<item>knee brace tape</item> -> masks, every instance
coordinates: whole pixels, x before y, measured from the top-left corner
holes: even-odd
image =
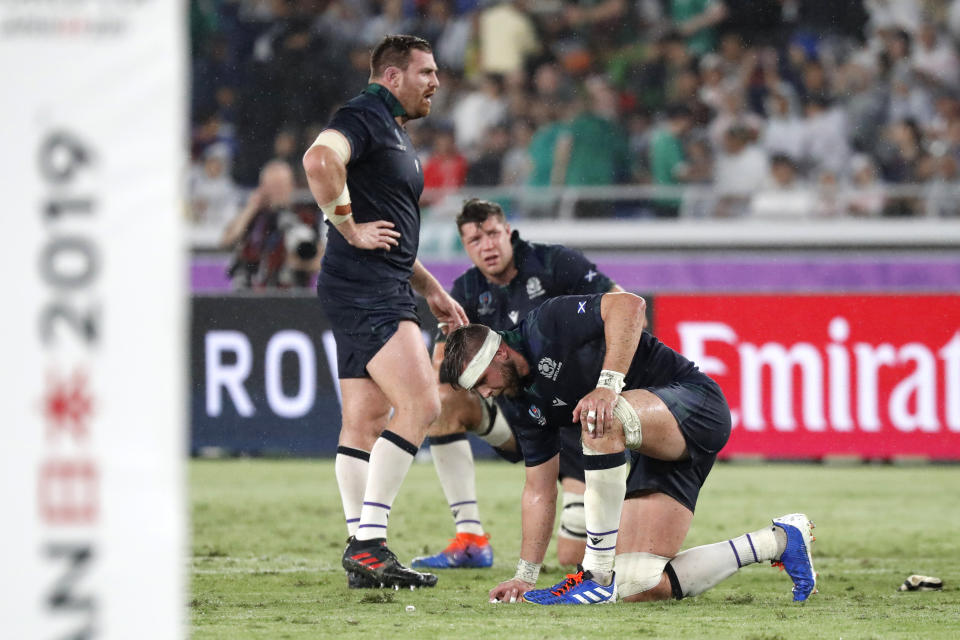
[[[506,419],[498,409],[495,404],[481,398],[482,414],[481,424],[486,428],[477,433],[480,438],[489,444],[494,447],[499,447],[505,443],[512,437],[512,433]]]
[[[584,503],[584,496],[581,494],[564,491],[562,497],[563,510],[562,508],[560,528],[557,536],[580,541],[586,541],[586,529]]]
[[[617,578],[618,597],[621,599],[647,591],[657,586],[660,582],[665,567],[671,559],[646,552],[633,552],[617,555],[615,561],[615,567]]]
[[[624,397],[619,396],[614,407],[614,416],[622,422],[625,439],[625,446],[630,449],[639,449],[642,442],[641,422],[639,416],[636,411],[629,402]]]

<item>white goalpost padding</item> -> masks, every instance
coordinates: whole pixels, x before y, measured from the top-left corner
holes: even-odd
[[[0,106],[4,243],[0,258],[5,284],[0,344],[3,445],[0,449],[4,566],[0,583],[0,636],[14,638],[177,638],[185,636],[184,550],[186,539],[184,492],[186,307],[181,185],[186,155],[186,3],[163,0],[77,0],[70,2],[0,2],[0,54],[4,91]]]

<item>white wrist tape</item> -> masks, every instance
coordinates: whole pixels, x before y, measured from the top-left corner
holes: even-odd
[[[458,386],[466,390],[472,389],[478,380],[493,360],[499,347],[501,342],[501,338],[499,334],[492,330],[488,330],[487,336],[479,349],[460,375],[458,379]]]
[[[531,563],[526,561],[521,558],[518,562],[516,572],[514,578],[522,580],[527,583],[535,585],[537,581],[541,567],[541,564],[537,563]]]
[[[336,226],[344,222],[348,217],[352,216],[352,213],[340,214],[336,213],[338,207],[346,205],[350,205],[350,193],[345,183],[343,189],[338,197],[332,201],[326,204],[320,206],[326,219]]]
[[[625,384],[624,380],[625,374],[616,371],[603,369],[601,372],[596,386],[613,390],[616,394],[620,394]]]

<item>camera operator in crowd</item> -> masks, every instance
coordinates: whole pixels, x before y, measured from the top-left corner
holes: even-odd
[[[260,172],[259,185],[250,195],[242,211],[228,224],[221,242],[221,247],[234,249],[234,258],[228,270],[234,290],[300,287],[310,287],[313,276],[319,271],[322,254],[321,240],[315,207],[303,207],[303,211],[297,211],[292,202],[294,187],[294,174],[289,164],[278,159],[267,163]]]

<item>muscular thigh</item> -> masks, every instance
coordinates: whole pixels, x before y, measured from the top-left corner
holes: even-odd
[[[418,325],[410,321],[401,321],[393,335],[367,364],[367,372],[392,405],[397,411],[423,408],[427,405],[439,409],[438,383]]]
[[[663,493],[652,493],[624,500],[617,543],[617,554],[636,552],[652,553],[661,556],[671,558],[677,555],[681,549],[692,522],[693,512],[671,497]]]
[[[636,411],[640,419],[642,438],[640,452],[647,456],[661,460],[680,460],[687,457],[687,445],[676,419],[667,406],[658,396],[644,389],[623,390],[622,395]]]

